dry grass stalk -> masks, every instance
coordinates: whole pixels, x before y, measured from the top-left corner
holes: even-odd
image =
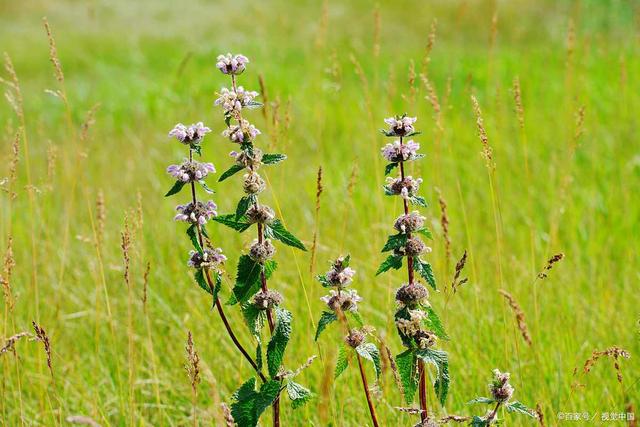
[[[8,88],[5,92],[5,97],[19,119],[23,121],[24,117],[23,104],[23,100],[18,77],[10,57],[7,53],[4,53],[4,67],[11,80],[7,80],[0,78],[0,82],[4,83]]]
[[[131,232],[129,224],[128,215],[125,215],[124,225],[124,229],[121,233],[121,247],[123,255],[124,268],[124,272],[123,277],[128,288],[131,284],[130,281],[130,253],[132,241]]]
[[[547,261],[546,267],[545,265],[544,269],[536,276],[540,279],[546,279],[548,276],[548,272],[553,268],[554,264],[555,264],[560,261],[564,258],[564,254],[563,253],[559,253],[554,255]]]
[[[99,246],[101,246],[103,242],[105,226],[106,222],[106,208],[103,189],[99,189],[97,193],[96,200],[96,209],[97,231],[97,241]]]
[[[636,416],[635,418],[635,413],[633,404],[629,402],[626,406],[626,413],[629,414],[634,414],[634,415],[633,419],[628,419],[628,427],[636,427],[638,426]]]
[[[468,422],[470,419],[470,417],[466,416],[451,415],[447,415],[439,420],[439,424],[445,424],[449,422],[454,422],[459,423]]]
[[[151,265],[149,260],[146,265],[145,271],[143,275],[143,292],[142,301],[144,310],[146,310],[146,306],[148,295],[148,287],[150,271]]]
[[[314,274],[313,273],[315,269],[316,254],[317,246],[317,241],[319,224],[320,200],[321,195],[323,191],[322,180],[322,166],[320,166],[317,173],[316,190],[315,220],[315,227],[313,236],[313,240],[311,250],[311,254],[310,273]]]
[[[141,231],[143,227],[144,222],[144,218],[143,203],[142,194],[140,190],[137,190],[136,197],[137,202],[136,207],[136,230]]]
[[[482,154],[485,159],[487,168],[491,171],[495,169],[495,165],[493,159],[492,149],[489,143],[488,137],[485,128],[481,109],[477,99],[474,95],[471,95],[471,98],[475,115],[476,117],[476,122],[478,131],[478,135],[481,141],[483,148]]]
[[[223,414],[226,427],[234,427],[236,424],[231,412],[230,408],[224,403],[221,404],[222,412]]]
[[[517,117],[520,128],[524,130],[524,110],[522,102],[522,98],[520,82],[519,77],[515,77],[513,81],[513,91],[516,113]]]
[[[2,348],[0,348],[0,355],[10,351],[15,355],[15,346],[16,342],[25,337],[31,338],[33,336],[27,332],[21,332],[6,339],[4,344]]]
[[[190,380],[190,382],[194,395],[197,395],[197,386],[200,381],[200,368],[199,366],[200,358],[195,348],[191,331],[188,332],[187,342],[185,348],[187,355],[187,363],[185,367]]]
[[[85,143],[88,139],[88,134],[91,127],[95,122],[95,116],[97,112],[100,107],[100,103],[97,103],[88,111],[83,122],[81,126],[80,142]]]
[[[404,394],[404,390],[397,366],[394,357],[390,348],[379,338],[380,345],[384,348],[384,353],[393,374],[394,380],[400,391]]]
[[[17,169],[19,161],[19,145],[21,137],[21,133],[19,129],[15,134],[15,135],[12,141],[11,150],[11,154],[9,164],[9,174],[6,181],[7,187],[6,191],[9,193],[9,197],[13,200],[17,197],[17,193],[15,191],[15,185],[17,178]]]
[[[499,292],[507,301],[514,313],[516,317],[517,324],[520,331],[525,342],[530,346],[532,345],[532,339],[528,330],[525,320],[525,315],[522,309],[513,296],[506,291],[500,288]]]
[[[47,358],[47,365],[50,371],[52,379],[54,376],[52,365],[52,357],[51,346],[49,338],[45,330],[33,320],[32,323],[35,333],[37,339],[43,343],[45,350]]]
[[[598,360],[603,357],[608,357],[613,359],[614,363],[614,367],[616,371],[617,380],[621,385],[623,382],[623,377],[619,361],[621,358],[630,359],[630,353],[622,348],[615,346],[613,346],[605,350],[601,351],[594,350],[590,358],[586,360],[586,361],[583,367],[583,373],[585,374],[589,373]]]
[[[449,233],[449,220],[447,210],[447,205],[446,201],[443,197],[440,189],[436,187],[435,190],[438,196],[438,200],[441,211],[441,216],[440,221],[443,232],[443,234],[445,245],[445,251],[447,270],[449,265],[451,256],[451,241]]]
[[[427,69],[429,64],[431,60],[430,56],[432,51],[435,44],[437,28],[437,21],[438,20],[434,19],[431,24],[426,46],[421,66],[421,74],[427,75]]]
[[[415,103],[416,95],[416,85],[415,87],[416,75],[415,64],[413,60],[410,60],[409,64],[408,77],[409,94],[406,98],[403,94],[403,99],[405,99],[411,104]]]
[[[463,285],[469,281],[467,277],[460,279],[461,273],[466,265],[467,257],[467,251],[465,250],[460,260],[456,264],[455,268],[455,272],[451,287],[454,294],[456,293],[459,288]]]
[[[423,83],[427,91],[427,96],[425,97],[430,103],[434,111],[434,117],[437,129],[442,132],[443,128],[442,125],[441,112],[441,108],[437,94],[434,89],[430,82],[425,74],[421,74],[420,76]]]
[[[8,312],[13,312],[15,304],[15,298],[14,298],[11,286],[11,279],[14,267],[16,265],[13,253],[13,237],[9,235],[3,263],[2,275],[0,277],[0,284],[2,285],[3,295]]]
[[[64,75],[60,61],[57,52],[56,43],[47,19],[48,18],[44,17],[43,21],[49,43],[49,56],[50,60],[54,67],[55,73],[55,77],[58,82],[62,84],[64,83]]]
[[[572,18],[569,19],[567,34],[566,42],[567,50],[567,56],[566,63],[567,69],[571,69],[573,62],[573,57],[575,49],[575,41],[576,37],[575,32],[575,26],[574,22]]]
[[[544,416],[541,405],[538,403],[537,402],[535,411],[538,422],[539,423],[541,427],[545,427]]]
[[[268,118],[268,114],[269,100],[266,85],[264,78],[264,76],[260,73],[258,76],[259,83],[260,89],[260,93],[263,101],[263,108],[261,109],[262,113],[264,119],[265,119],[266,122]]]
[[[47,176],[49,188],[53,188],[53,179],[55,175],[55,171],[58,154],[58,147],[50,141],[49,141],[47,145]]]
[[[376,4],[373,14],[374,18],[374,24],[373,47],[373,54],[374,58],[378,58],[380,53],[381,24],[381,19],[380,8],[379,4]]]
[[[66,419],[67,422],[71,424],[86,425],[90,426],[91,427],[102,427],[99,423],[92,419],[86,416],[79,415],[75,415],[73,416],[68,416]]]

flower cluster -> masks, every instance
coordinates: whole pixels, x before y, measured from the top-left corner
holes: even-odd
[[[320,300],[326,303],[329,308],[334,311],[340,310],[344,312],[349,311],[357,312],[357,305],[362,299],[355,290],[340,290],[342,289],[335,290],[331,289],[328,295],[321,297]]]
[[[243,55],[239,54],[233,55],[230,52],[225,55],[218,55],[217,59],[216,66],[223,74],[228,74],[239,75],[245,70],[246,66],[249,62],[248,58]]]
[[[493,381],[489,384],[489,388],[491,395],[496,402],[507,402],[512,396],[515,390],[509,383],[510,375],[509,373],[504,373],[497,369],[493,369]]]
[[[243,151],[239,152],[233,151],[229,154],[235,159],[236,165],[246,168],[252,171],[258,169],[261,164],[263,154],[260,149],[255,148],[250,151]]]
[[[410,135],[414,133],[415,131],[413,124],[417,121],[416,117],[410,118],[405,114],[401,116],[396,116],[385,119],[384,122],[389,125],[389,129],[384,133],[388,136],[393,136],[402,137]]]
[[[345,257],[340,257],[335,261],[333,262],[332,267],[325,275],[326,280],[332,285],[340,288],[346,286],[351,283],[356,272],[348,266],[348,262]]]
[[[381,151],[384,158],[391,163],[395,163],[414,160],[420,158],[418,151],[420,148],[420,144],[411,140],[404,142],[398,140],[384,146]]]
[[[261,133],[254,125],[249,123],[247,119],[241,119],[238,124],[230,126],[224,130],[221,135],[227,138],[232,142],[241,143],[254,140]]]
[[[418,191],[420,184],[424,181],[420,178],[414,179],[410,175],[404,178],[398,178],[386,177],[387,183],[384,187],[386,195],[400,195],[404,199],[408,199],[416,195]]]
[[[413,211],[413,212],[405,214],[399,216],[394,223],[394,227],[398,232],[407,234],[418,231],[424,227],[425,217],[421,215],[417,211]]]
[[[262,264],[267,260],[272,258],[275,253],[275,248],[269,239],[266,239],[261,242],[256,239],[252,244],[250,248],[249,255],[251,259],[261,264]]]
[[[215,173],[215,169],[214,164],[185,159],[183,163],[179,165],[171,165],[167,168],[167,172],[176,179],[182,182],[190,182],[202,180],[204,178],[210,173]]]
[[[224,262],[227,258],[222,252],[222,248],[205,248],[202,253],[194,250],[191,250],[189,254],[188,266],[196,269],[209,268],[214,268],[218,266]]]
[[[340,310],[345,311],[357,311],[357,305],[362,299],[355,290],[346,290],[345,288],[351,283],[356,272],[349,266],[350,260],[349,256],[337,258],[331,265],[331,269],[324,274],[317,277],[323,286],[332,288],[329,295],[322,297],[321,300],[326,303],[329,308],[334,311]]]
[[[268,290],[266,291],[262,290],[254,295],[252,302],[254,306],[261,310],[268,310],[278,306],[283,302],[283,297],[279,292],[272,290]]]
[[[205,126],[204,126],[203,122],[199,122],[186,127],[183,123],[178,123],[168,134],[169,137],[175,137],[177,140],[186,145],[198,145],[202,140],[207,133],[211,132],[211,129]]]
[[[204,225],[211,219],[217,215],[217,205],[212,201],[203,202],[197,201],[195,203],[191,202],[184,205],[178,205],[176,208],[177,214],[174,219],[178,221],[182,221],[194,224]]]
[[[255,99],[259,94],[255,91],[247,91],[242,86],[238,86],[236,90],[226,88],[222,88],[217,98],[214,103],[217,106],[221,106],[226,113],[232,114],[236,114],[246,107],[251,107],[256,104]]]

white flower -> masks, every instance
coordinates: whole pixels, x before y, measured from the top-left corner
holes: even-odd
[[[223,110],[229,113],[238,113],[245,107],[254,106],[255,102],[254,99],[259,95],[258,92],[252,91],[246,91],[242,86],[238,86],[236,91],[230,90],[227,88],[222,88],[214,104],[222,106]]]
[[[414,132],[413,124],[416,122],[417,118],[415,117],[408,117],[405,115],[401,116],[397,116],[384,119],[385,123],[389,125],[389,130],[386,132],[387,136],[405,136]]]
[[[237,75],[242,73],[245,69],[246,64],[249,63],[248,58],[241,54],[232,55],[230,52],[225,55],[219,55],[217,58],[216,67],[224,74],[228,74]]]
[[[418,158],[417,152],[420,147],[419,143],[412,140],[402,143],[398,140],[384,146],[381,151],[384,158],[390,162],[394,163],[404,161],[409,161]]]
[[[211,132],[211,129],[205,126],[204,126],[203,122],[199,122],[186,127],[183,123],[178,123],[168,134],[169,137],[174,137],[182,143],[187,145],[192,144],[199,144],[203,138],[205,134]]]

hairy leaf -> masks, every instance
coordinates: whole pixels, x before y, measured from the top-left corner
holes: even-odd
[[[489,423],[485,420],[482,418],[478,416],[474,416],[472,420],[470,425],[473,427],[485,427],[489,426]]]
[[[260,371],[262,370],[263,362],[262,349],[262,345],[259,339],[258,342],[256,346],[256,360],[257,370]]]
[[[530,416],[535,418],[536,416],[534,412],[519,401],[516,401],[509,403],[505,406],[508,412],[513,412],[522,414]]]
[[[165,197],[166,197],[179,193],[186,183],[182,181],[178,180],[177,180],[171,188],[165,195]]]
[[[477,403],[486,404],[490,404],[495,403],[495,400],[491,398],[483,397],[477,397],[477,398],[470,400],[472,401],[467,402],[467,404],[479,404]]]
[[[417,350],[416,355],[425,362],[434,365],[437,371],[436,379],[434,383],[434,389],[441,404],[444,405],[448,392],[450,380],[448,368],[448,356],[446,352],[439,350],[428,348],[427,349]]]
[[[431,232],[431,231],[426,228],[422,228],[422,229],[417,230],[414,232],[422,235],[429,239],[433,240],[433,236]]]
[[[377,379],[381,374],[381,362],[379,350],[377,348],[374,343],[363,343],[355,349],[358,354],[362,357],[374,363],[374,365]]]
[[[407,235],[403,233],[399,233],[395,235],[390,235],[381,252],[385,252],[400,248],[405,246],[407,242]]]
[[[411,350],[407,350],[396,356],[396,364],[403,388],[405,400],[406,400],[407,404],[411,404],[413,400],[418,387],[417,362],[414,352]]]
[[[422,260],[418,257],[414,257],[413,262],[414,268],[427,283],[436,291],[436,282],[434,274],[430,263]]]
[[[241,305],[243,316],[249,329],[253,336],[259,339],[261,330],[264,325],[265,316],[265,312],[257,307],[253,304],[249,302],[246,302]]]
[[[256,383],[256,378],[251,378],[243,384],[241,386],[232,396],[233,401],[231,405],[231,413],[238,426],[247,427],[253,427],[257,425],[258,419],[256,409],[256,402],[258,394],[255,389]]]
[[[233,304],[238,302],[242,303],[248,301],[257,291],[260,287],[260,273],[264,267],[265,277],[268,279],[278,266],[274,260],[267,260],[263,266],[253,260],[246,254],[239,257],[238,267],[236,277],[236,282],[233,289],[233,297],[228,303]]]
[[[203,253],[203,249],[201,245],[200,244],[199,239],[197,235],[197,227],[194,223],[187,228],[186,233],[191,241],[194,248],[201,254]]]
[[[438,338],[445,340],[450,340],[439,317],[432,307],[422,307],[427,314],[427,318],[425,320],[430,330],[434,332]]]
[[[286,229],[280,220],[276,219],[270,224],[266,226],[272,236],[276,239],[282,242],[287,245],[306,251],[304,244],[287,230]]]
[[[268,153],[263,155],[262,159],[262,163],[267,165],[274,164],[278,163],[287,159],[287,155],[275,153],[271,154]]]
[[[267,348],[267,364],[269,373],[272,378],[276,376],[282,363],[284,357],[284,353],[290,337],[291,331],[291,322],[292,318],[291,313],[286,310],[278,307],[275,311],[276,315],[276,322],[273,334]]]
[[[278,396],[281,390],[281,386],[279,381],[269,380],[262,385],[259,392],[256,397],[255,409],[256,413],[256,419],[258,419],[265,409],[272,405]]]
[[[334,376],[334,379],[336,379],[345,371],[348,366],[349,362],[349,356],[348,349],[343,345],[339,345],[338,352],[336,364]]]
[[[215,191],[208,187],[208,186],[204,180],[198,180],[199,183],[205,191],[206,192],[209,194],[211,194],[215,193]]]
[[[423,197],[419,196],[413,196],[409,198],[409,200],[411,204],[423,207],[428,207],[428,206],[425,199]]]
[[[244,167],[236,164],[234,164],[219,177],[218,181],[221,182],[241,171],[245,168]]]
[[[316,278],[320,283],[323,287],[327,288],[328,287],[332,287],[333,285],[328,280],[325,275],[317,275]]]
[[[308,402],[311,398],[312,394],[310,390],[295,382],[289,381],[286,386],[287,393],[292,402],[293,409],[296,409],[302,406]]]
[[[393,170],[394,168],[398,167],[399,163],[395,162],[394,163],[390,163],[386,165],[385,170],[385,176],[389,175]]]
[[[190,144],[190,148],[200,156],[202,156],[201,147],[200,145],[196,144]]]
[[[217,222],[227,226],[237,231],[242,232],[246,230],[252,225],[245,216],[238,219],[237,220],[235,214],[226,214],[224,215],[220,215],[213,218],[213,220]]]
[[[397,270],[402,267],[402,256],[393,255],[389,255],[383,263],[381,264],[376,273],[376,276],[393,268],[393,269]]]
[[[235,216],[236,221],[243,217],[243,216],[247,211],[252,203],[254,199],[254,197],[249,195],[250,196],[245,196],[240,199],[237,205]]]
[[[315,341],[317,341],[320,335],[329,324],[338,320],[337,316],[335,312],[323,311],[323,312],[318,322],[317,330],[315,336]]]

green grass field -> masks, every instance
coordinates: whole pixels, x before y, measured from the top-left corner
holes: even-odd
[[[50,336],[54,379],[49,372],[43,344],[23,339],[0,357],[0,420],[2,425],[67,425],[66,417],[84,415],[103,425],[189,425],[193,422],[192,391],[184,366],[186,333],[190,329],[202,361],[195,415],[200,425],[224,425],[220,406],[252,372],[230,342],[208,296],[195,285],[185,261],[190,245],[182,225],[172,221],[176,200],[162,197],[172,183],[164,168],[183,159],[185,148],[165,136],[175,123],[203,121],[215,131],[205,139],[205,158],[223,172],[233,163],[227,152],[235,148],[219,134],[225,127],[213,94],[229,81],[214,68],[217,53],[242,52],[252,60],[240,84],[259,91],[258,75],[263,76],[268,108],[247,113],[263,133],[256,142],[270,152],[286,152],[290,159],[269,171],[265,201],[279,210],[287,226],[310,247],[316,227],[319,239],[313,275],[310,254],[278,246],[276,272],[269,286],[281,291],[296,320],[286,364],[294,369],[314,353],[320,356],[300,379],[315,392],[315,400],[295,411],[283,404],[283,426],[364,426],[370,421],[356,368],[332,381],[339,333],[336,327],[314,344],[313,338],[325,291],[314,279],[338,254],[351,253],[364,316],[395,354],[403,350],[393,323],[395,289],[407,279],[402,271],[374,276],[385,255],[379,253],[402,203],[383,195],[384,163],[379,150],[387,141],[379,132],[385,117],[404,112],[416,117],[425,159],[412,165],[411,174],[424,177],[422,192],[430,206],[422,210],[434,235],[430,259],[442,291],[430,297],[452,339],[442,345],[450,354],[452,385],[446,408],[439,407],[430,389],[429,404],[441,414],[483,415],[485,409],[464,403],[486,392],[493,367],[511,372],[516,398],[531,407],[541,405],[548,426],[562,424],[558,412],[589,412],[594,424],[625,425],[623,421],[602,423],[601,413],[627,412],[630,401],[640,419],[640,307],[638,298],[640,223],[640,152],[638,114],[640,102],[640,4],[634,1],[406,1],[295,2],[199,1],[0,2],[0,49],[10,56],[19,79],[24,107],[24,122],[5,101],[0,108],[3,191],[0,195],[0,253],[3,257],[11,235],[15,262],[9,285],[15,305],[11,310],[6,295],[1,304],[0,337],[6,338],[40,324]],[[375,402],[383,426],[412,426],[418,420],[393,408],[405,405],[387,367]],[[211,223],[212,239],[226,251],[228,277],[253,237]],[[618,383],[612,359],[601,359],[587,376],[581,370],[592,352],[618,345],[632,355],[621,361],[623,384]],[[242,192],[239,178],[213,184],[220,213],[232,212]],[[485,166],[470,95],[479,100],[496,168],[491,174]],[[124,282],[120,240],[126,214],[134,231],[130,289]],[[528,347],[499,288],[509,291],[521,305],[534,343]],[[49,18],[65,80],[57,82],[41,17]],[[470,280],[453,295],[449,290],[455,264],[466,248],[470,257],[463,274]],[[447,262],[436,187],[447,202],[452,255]],[[226,308],[243,344],[254,348],[237,307]],[[519,76],[525,127],[520,128],[512,87]],[[565,255],[544,280],[535,280],[549,257],[562,251]],[[320,215],[315,217],[316,177],[319,166],[323,169]],[[11,180],[12,145],[18,132],[17,180]],[[427,77],[441,108],[436,115],[421,73]],[[505,414],[506,425],[533,425],[536,421]],[[438,21],[434,46],[424,61],[432,22]],[[146,262],[150,263],[147,304],[142,303]],[[98,104],[93,123],[83,130],[88,111]],[[226,300],[233,282],[229,279],[222,290]],[[104,194],[104,219],[96,202]],[[261,424],[271,425],[268,410]]]

